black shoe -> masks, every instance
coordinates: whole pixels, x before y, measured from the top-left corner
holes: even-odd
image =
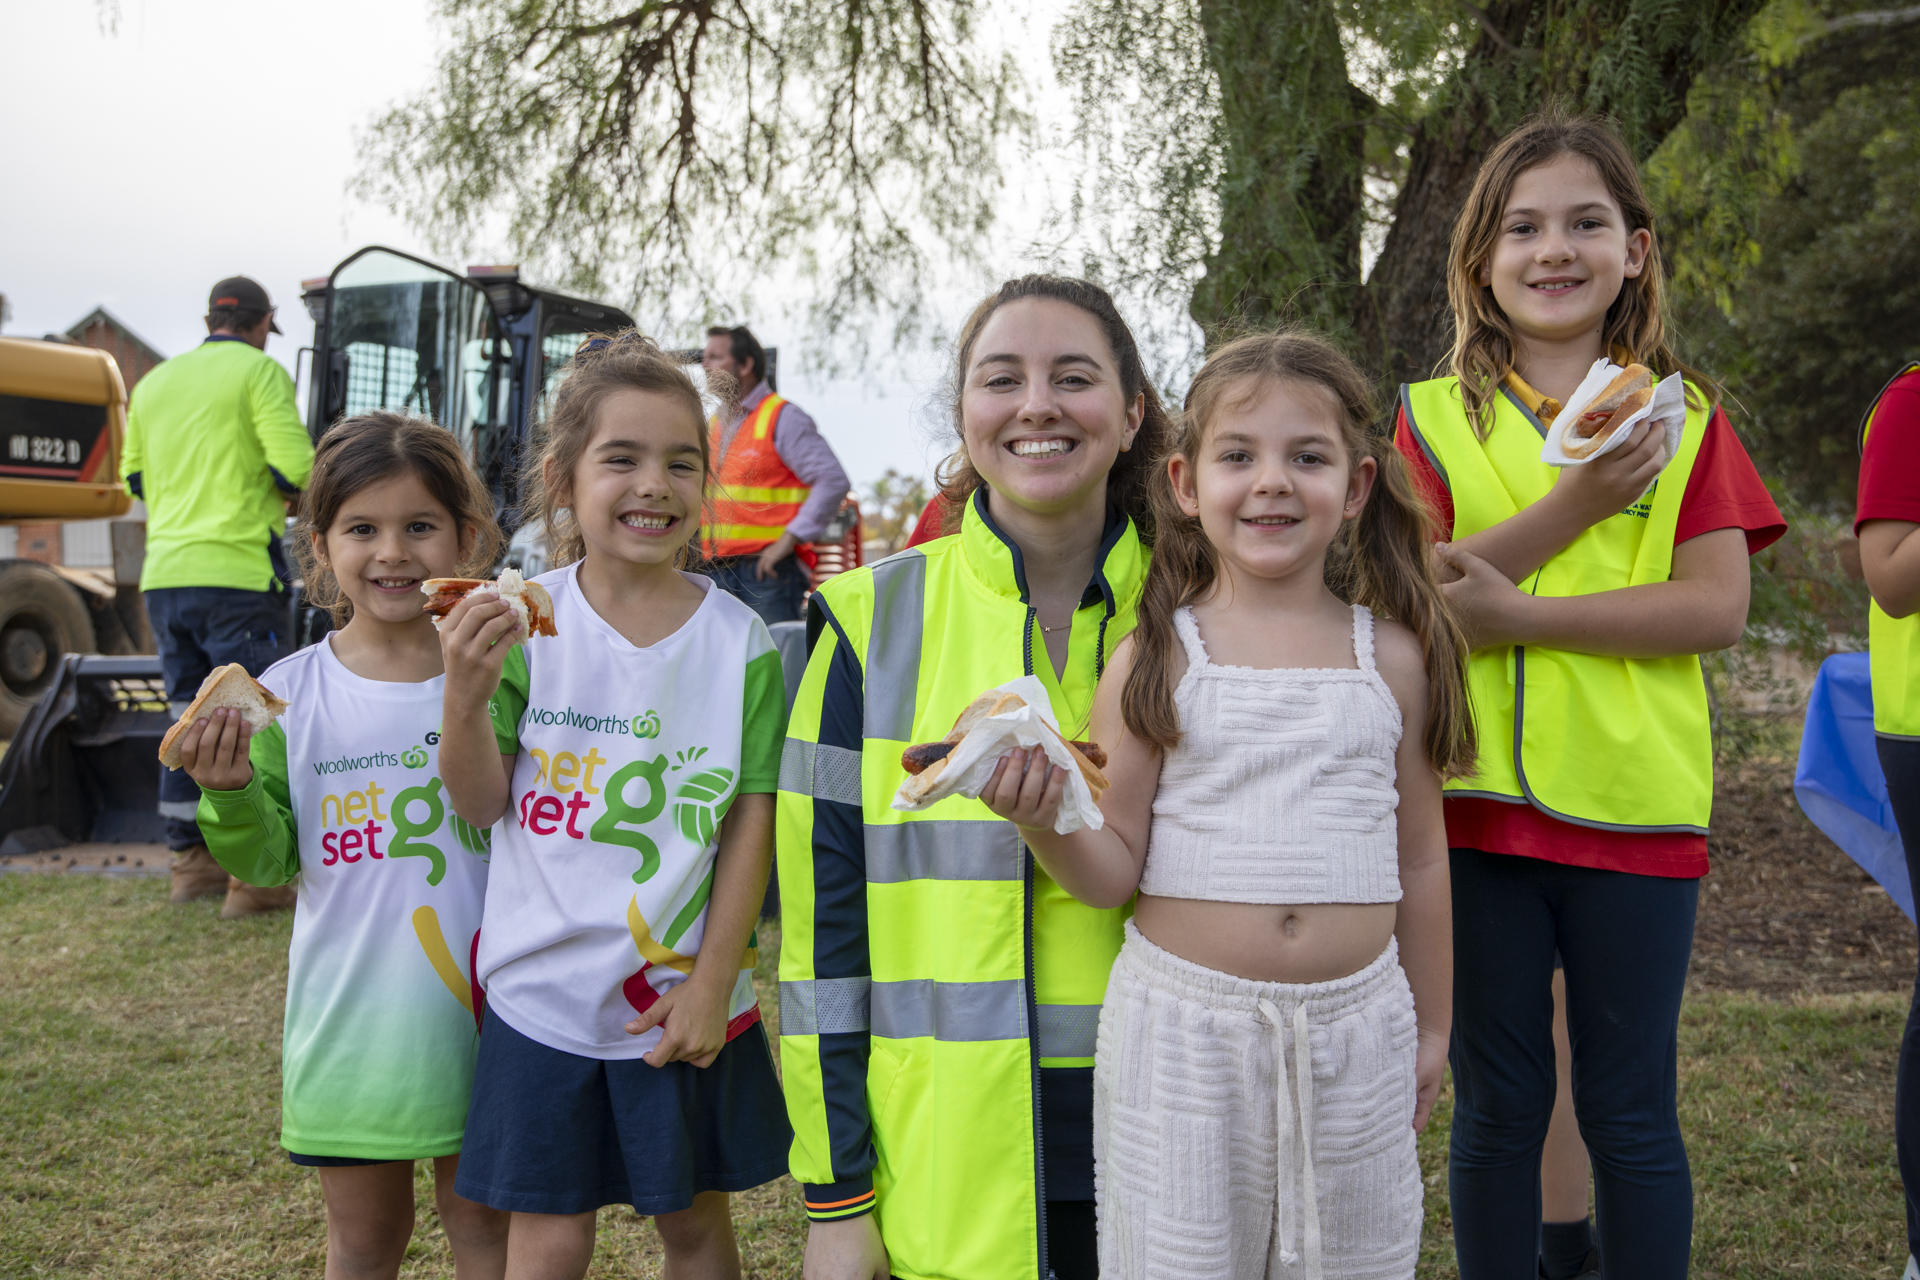
[[[1602,1273],[1598,1248],[1590,1249],[1579,1270],[1570,1280],[1601,1280]],[[1545,1269],[1544,1259],[1537,1262],[1537,1272],[1540,1280],[1550,1280]]]

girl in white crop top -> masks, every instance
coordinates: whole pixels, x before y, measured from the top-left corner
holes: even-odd
[[[1465,646],[1434,582],[1428,524],[1390,445],[1372,438],[1369,380],[1324,340],[1298,332],[1246,337],[1216,352],[1192,383],[1178,443],[1154,476],[1158,533],[1136,632],[1119,647],[1098,689],[1091,732],[1110,754],[1103,830],[1052,831],[1065,778],[1038,753],[1009,753],[981,798],[1018,826],[1047,872],[1090,906],[1138,903],[1102,1009],[1095,1070],[1095,1149],[1101,1273],[1110,1279],[1324,1274],[1413,1276],[1422,1210],[1415,1140],[1435,1101],[1447,1052],[1451,1001],[1451,901],[1439,782],[1475,756],[1464,690]]]

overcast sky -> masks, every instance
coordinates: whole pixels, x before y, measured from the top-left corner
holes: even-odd
[[[121,0],[118,34],[104,34],[89,0],[0,0],[0,174],[0,287],[13,311],[4,333],[30,336],[63,331],[101,304],[164,354],[179,354],[202,339],[208,287],[227,274],[249,274],[268,288],[284,331],[267,349],[291,369],[313,329],[298,299],[301,279],[323,275],[355,248],[378,242],[440,260],[395,216],[348,196],[345,185],[358,166],[355,135],[379,110],[430,82],[438,39],[426,0],[329,0],[321,4],[239,4],[209,0]],[[925,359],[925,385],[810,381],[798,365],[799,341],[778,316],[748,317],[763,341],[783,346],[782,391],[813,413],[859,487],[891,467],[923,475],[931,470],[927,423],[935,362]],[[498,246],[469,255],[473,261],[500,261]]]

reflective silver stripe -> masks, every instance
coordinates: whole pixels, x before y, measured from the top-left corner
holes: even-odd
[[[869,1027],[869,994],[872,984],[869,977],[783,981],[780,987],[780,1032],[784,1035],[810,1035],[868,1031]]]
[[[872,991],[872,1034],[897,1039],[930,1036],[939,1041],[983,1041],[1025,1039],[1028,1033],[1023,982],[1016,979],[995,982],[945,983],[923,980],[873,983]]]
[[[158,813],[164,818],[191,821],[196,820],[198,801],[160,801],[157,806]]]
[[[1024,879],[1023,846],[1012,824],[996,821],[918,821],[890,824],[870,824],[865,827],[867,876],[869,883],[898,883],[915,880],[1020,881]]]
[[[860,753],[846,748],[823,745],[801,739],[787,738],[785,742],[781,759],[778,786],[781,791],[858,806],[862,803]]]
[[[865,662],[864,737],[908,742],[915,720],[917,687],[923,642],[925,558],[918,550],[910,550],[883,561],[873,569],[874,603]]]
[[[183,716],[192,704],[192,699],[184,701],[168,701],[168,713],[176,720]]]
[[[1101,1005],[1056,1005],[1042,1004],[1037,1006],[1037,1026],[1040,1056],[1044,1058],[1089,1058],[1095,1055]]]

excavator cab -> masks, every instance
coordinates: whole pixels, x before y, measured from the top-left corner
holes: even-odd
[[[391,409],[430,418],[455,433],[492,493],[503,524],[510,524],[518,501],[518,469],[535,421],[568,358],[587,333],[630,327],[634,321],[620,309],[529,286],[512,266],[474,266],[464,277],[411,255],[375,245],[353,254],[326,277],[306,282],[303,299],[315,324],[312,377],[309,382],[308,427],[315,440],[336,420],[375,409]]]

